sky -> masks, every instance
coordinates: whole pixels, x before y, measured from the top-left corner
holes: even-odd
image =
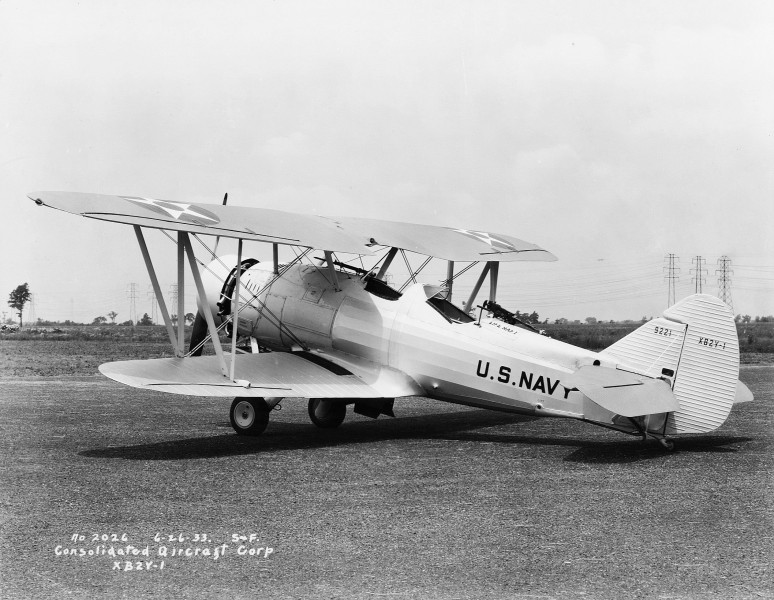
[[[718,295],[718,258],[730,257],[734,313],[774,315],[774,68],[774,4],[770,2],[669,1],[665,2],[555,1],[196,2],[3,0],[0,7],[0,201],[5,216],[0,241],[0,294],[26,281],[34,295],[33,318],[86,321],[115,310],[120,322],[130,317],[129,286],[135,283],[137,313],[152,312],[148,278],[131,227],[94,221],[35,206],[25,195],[36,190],[80,191],[218,204],[227,191],[230,204],[326,215],[351,215],[504,233],[539,244],[560,258],[556,263],[513,263],[501,269],[499,299],[509,309],[540,313],[541,318],[637,319],[660,314],[669,302],[665,255],[679,256],[678,299],[696,291],[695,257],[702,256],[702,291]],[[150,246],[165,293],[174,282],[175,247],[156,231]],[[270,249],[256,243],[246,249],[258,258],[271,258]],[[444,266],[426,272],[437,281]]]

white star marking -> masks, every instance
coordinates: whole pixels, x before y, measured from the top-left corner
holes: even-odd
[[[461,229],[452,229],[454,231],[486,243],[496,251],[503,252],[511,252],[516,251],[516,248],[508,241],[495,237],[486,232]]]
[[[164,213],[178,221],[190,222],[205,221],[212,223],[219,223],[219,219],[215,215],[204,209],[192,206],[190,203],[182,203],[138,197],[122,197],[131,202],[145,206],[158,213]]]

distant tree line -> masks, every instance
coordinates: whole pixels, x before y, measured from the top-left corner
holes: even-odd
[[[108,318],[104,316],[99,316],[94,318],[91,323],[80,322],[67,319],[63,321],[42,319],[38,317],[34,324],[36,326],[87,326],[91,325],[96,326],[108,325],[125,326],[151,326],[156,324],[146,312],[135,324],[132,320],[121,322],[116,322],[115,319],[119,313],[112,311],[108,315],[112,321],[108,324]],[[190,325],[194,323],[195,315],[189,312],[185,317],[185,324]],[[13,319],[5,319],[5,322],[9,324],[13,323]],[[173,322],[177,321],[176,315],[171,315]]]
[[[137,321],[136,325],[141,326],[150,326],[155,324],[150,316],[145,312],[142,317]],[[104,316],[98,316],[92,321],[91,325],[103,325],[107,324],[107,318]],[[192,313],[187,313],[185,316],[185,324],[189,325],[193,324],[196,316]],[[115,311],[111,311],[107,315],[111,320],[111,325],[115,325],[115,318],[119,315]],[[135,324],[130,320],[119,323],[119,325],[126,326],[131,326]],[[177,324],[177,314],[173,314],[169,316],[173,323]]]
[[[774,322],[774,316],[770,315],[766,316],[755,316],[754,318],[749,315],[745,315],[737,314],[735,318],[735,322],[739,324],[740,323],[746,324],[751,322],[760,323]]]

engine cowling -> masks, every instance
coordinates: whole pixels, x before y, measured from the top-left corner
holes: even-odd
[[[212,314],[215,324],[220,326],[231,314],[233,309],[232,302],[236,286],[236,275],[239,267],[236,255],[226,255],[208,264],[202,271],[202,281],[207,299],[207,307],[203,305],[201,298],[197,298],[197,313],[191,337],[190,349],[195,357],[201,354],[201,348],[194,350],[208,334],[204,313],[205,309]],[[271,273],[265,273],[265,268],[257,269],[248,277],[248,271],[261,264],[257,259],[247,258],[241,262],[240,289],[240,303],[242,307],[239,315],[240,329],[239,334],[251,336],[250,319],[245,319],[255,309],[250,305],[254,297],[250,289],[257,285],[263,287],[270,279]]]

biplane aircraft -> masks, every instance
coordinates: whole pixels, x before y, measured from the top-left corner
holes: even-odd
[[[346,217],[334,218],[224,205],[175,202],[148,198],[60,192],[38,192],[28,195],[37,204],[92,218],[133,226],[176,357],[106,363],[99,367],[104,376],[139,389],[194,396],[233,397],[229,417],[236,434],[252,436],[264,432],[271,412],[283,398],[307,398],[310,420],[320,428],[335,428],[344,421],[348,405],[367,417],[392,416],[396,397],[421,396],[476,407],[535,416],[571,418],[656,441],[672,449],[672,434],[712,432],[726,420],[734,403],[753,399],[751,392],[739,380],[739,349],[735,324],[729,308],[717,298],[700,294],[688,297],[600,353],[589,351],[540,335],[496,302],[500,262],[557,260],[549,251],[511,236],[478,231]],[[187,351],[185,347],[183,319],[171,321],[145,239],[144,229],[160,229],[177,244],[178,315],[183,315],[186,258],[198,294],[198,312]],[[476,265],[482,270],[462,309],[452,301],[453,283],[460,273]],[[447,278],[440,286],[418,283],[416,277],[432,258],[447,261]],[[219,256],[200,240],[200,236],[237,239],[237,256]],[[399,254],[409,268],[409,281],[401,288],[389,284],[388,271]],[[245,240],[270,244],[272,260],[260,261],[242,256]],[[278,258],[280,245],[293,247],[296,258],[282,264]],[[203,263],[193,253],[192,237],[212,255]],[[425,262],[414,270],[405,253],[422,254]],[[489,283],[486,301],[475,305],[485,281]],[[201,356],[202,345],[210,340],[215,355]],[[356,257],[362,267],[338,260],[343,255]],[[228,335],[225,350],[220,342],[220,334]],[[324,255],[314,261],[314,249]]]

